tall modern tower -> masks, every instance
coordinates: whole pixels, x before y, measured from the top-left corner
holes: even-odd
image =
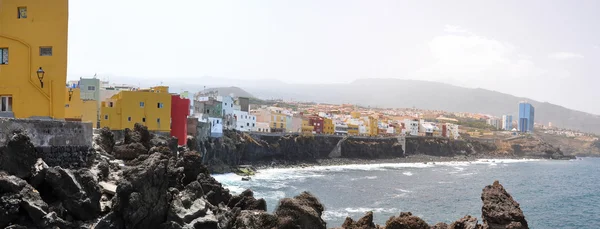
[[[525,102],[520,102],[519,105],[519,118],[518,123],[519,131],[522,132],[532,132],[534,127],[534,123],[535,111],[534,107],[529,103]]]

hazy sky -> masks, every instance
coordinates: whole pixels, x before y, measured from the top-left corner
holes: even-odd
[[[275,79],[290,83],[346,83],[361,78],[388,78],[417,79],[444,82],[459,86],[478,87],[549,102],[600,115],[600,68],[600,1],[520,1],[380,1],[318,0],[226,1],[176,0],[166,1],[144,0],[70,0],[69,57],[68,74],[71,79],[92,76],[111,76],[111,81],[118,82],[117,76],[137,77],[146,82],[169,82],[189,80],[204,76],[245,79]]]

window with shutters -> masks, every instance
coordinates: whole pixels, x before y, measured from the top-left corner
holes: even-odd
[[[0,48],[0,65],[3,65],[8,64],[8,48]]]

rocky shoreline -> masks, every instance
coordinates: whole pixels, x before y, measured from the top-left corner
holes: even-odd
[[[466,216],[449,225],[441,222],[432,226],[408,212],[402,212],[386,221],[384,226],[373,223],[373,212],[367,212],[365,216],[356,221],[348,217],[341,227],[326,224],[322,217],[325,207],[310,192],[304,192],[295,197],[281,199],[272,214],[267,212],[265,199],[255,199],[252,190],[247,190],[239,195],[233,195],[210,175],[199,154],[185,148],[169,147],[172,139],[166,139],[151,135],[143,126],[136,126],[135,130],[126,132],[126,140],[112,145],[106,144],[106,139],[97,139],[97,150],[90,167],[69,168],[51,167],[38,158],[27,135],[18,131],[8,137],[8,144],[0,153],[0,204],[0,228],[83,228],[106,229],[137,228],[199,228],[222,229],[244,228],[249,229],[276,228],[342,228],[346,229],[449,228],[529,228],[518,204],[497,181],[483,189],[481,198],[483,202],[481,221],[471,216]]]

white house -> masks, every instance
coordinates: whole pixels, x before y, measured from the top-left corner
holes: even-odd
[[[419,134],[419,121],[409,119],[405,119],[404,122],[406,131],[404,132],[408,135],[414,136],[418,136]]]
[[[270,128],[270,124],[265,122],[257,122],[256,125],[256,131],[259,132],[271,132]]]
[[[435,125],[434,127],[431,123],[427,123],[423,122],[421,125],[422,133],[425,133],[426,136],[433,136],[435,129]]]
[[[223,122],[222,118],[216,118],[208,117],[208,120],[210,124],[210,131],[211,137],[222,137],[223,135]]]
[[[218,96],[216,100],[222,102],[223,116],[227,115],[228,114],[233,114],[234,108],[234,101],[232,97],[228,96]]]
[[[244,111],[234,110],[234,116],[237,120],[236,125],[236,130],[246,132],[250,131],[254,131],[257,128],[256,123],[256,116],[252,115],[247,112]]]
[[[367,126],[361,124],[360,126],[359,124],[359,134],[362,135],[369,135],[369,130]]]
[[[334,125],[334,134],[337,135],[347,135],[348,133],[348,125],[347,125],[343,123],[337,123],[335,124]]]

